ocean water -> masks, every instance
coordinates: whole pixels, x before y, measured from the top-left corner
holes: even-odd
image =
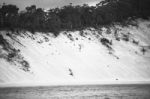
[[[30,87],[14,87],[0,88],[0,99],[150,99],[150,85],[80,85],[76,86],[48,86]]]

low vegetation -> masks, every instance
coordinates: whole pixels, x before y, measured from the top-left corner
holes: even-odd
[[[29,72],[30,70],[30,65],[29,64],[20,53],[20,50],[16,49],[12,46],[11,45],[8,41],[7,43],[7,41],[0,33],[0,58],[2,58],[9,62],[9,63],[13,64],[17,66],[20,66],[18,67],[26,72]]]

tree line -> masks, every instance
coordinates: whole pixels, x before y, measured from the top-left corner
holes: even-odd
[[[47,11],[43,11],[45,10],[41,8],[37,8],[36,5],[33,5],[26,7],[24,11],[19,11],[19,9],[16,5],[8,4],[3,4],[0,8],[0,29],[9,29],[13,31],[16,30],[27,30],[32,32],[33,33],[37,31],[40,32],[51,32],[58,36],[59,32],[59,31],[66,30],[71,30],[82,29],[88,27],[95,27],[95,28],[103,25],[107,25],[111,24],[115,22],[122,22],[126,20],[140,18],[148,19],[150,15],[150,1],[148,0],[103,0],[94,6],[90,6],[86,4],[73,6],[71,2],[70,4],[60,8],[56,8],[50,9]]]

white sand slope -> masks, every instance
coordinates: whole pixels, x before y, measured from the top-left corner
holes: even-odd
[[[40,85],[49,84],[49,85],[56,84],[86,84],[113,83],[124,82],[128,83],[137,82],[145,82],[150,81],[150,21],[137,20],[138,27],[133,26],[123,27],[116,25],[109,28],[102,28],[97,30],[90,28],[85,30],[81,32],[77,31],[71,32],[62,32],[59,36],[55,38],[50,34],[44,34],[38,33],[34,34],[34,35],[28,32],[22,33],[17,37],[15,33],[10,37],[6,31],[2,31],[0,33],[7,42],[15,49],[19,50],[17,55],[11,58],[13,62],[9,62],[5,59],[8,55],[8,52],[4,50],[2,45],[0,45],[0,81],[1,85],[9,84],[12,85],[19,85],[17,84],[26,85],[31,85],[42,84]],[[23,70],[22,64],[18,63],[23,61],[21,60],[25,60],[29,65],[29,70]],[[102,45],[102,38],[108,39],[110,43],[106,42]],[[126,42],[126,38],[128,39]],[[145,50],[143,53],[143,49]]]

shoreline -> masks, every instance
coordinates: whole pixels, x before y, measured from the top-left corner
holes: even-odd
[[[123,81],[117,81],[111,82],[113,81],[107,82],[102,81],[100,82],[90,83],[84,82],[80,83],[82,82],[78,83],[8,83],[0,84],[0,88],[5,88],[9,87],[7,88],[12,87],[53,87],[57,86],[55,87],[60,86],[88,86],[86,85],[91,86],[96,86],[94,85],[102,86],[100,85],[104,86],[107,85],[105,86],[109,85],[107,86],[112,85],[150,85],[150,81],[125,81],[127,82]]]

